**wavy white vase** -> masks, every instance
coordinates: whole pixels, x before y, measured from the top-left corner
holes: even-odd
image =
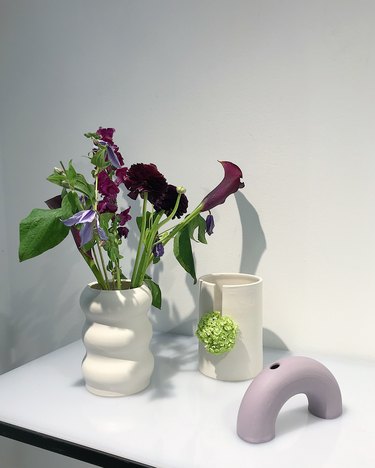
[[[141,391],[149,385],[154,366],[154,359],[149,347],[152,335],[152,326],[148,316],[152,298],[150,290],[145,286],[132,289],[114,290],[109,291],[98,289],[96,283],[91,283],[83,291],[80,298],[80,305],[86,317],[86,321],[83,331],[82,337],[86,350],[86,355],[82,363],[82,370],[87,390],[97,395],[104,396],[127,396]]]
[[[208,353],[200,341],[199,346],[199,368],[200,372],[212,378],[229,381],[239,381],[253,378],[263,369],[262,322],[262,279],[256,275],[231,273],[208,274],[199,279],[199,317],[208,312],[219,311],[223,315],[229,316],[238,324],[239,328],[235,346],[229,352],[219,355]]]

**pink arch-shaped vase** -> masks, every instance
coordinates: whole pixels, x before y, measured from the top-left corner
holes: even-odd
[[[319,362],[311,358],[295,356],[282,359],[269,365],[255,378],[246,391],[239,408],[237,424],[237,434],[244,440],[251,443],[260,443],[272,440],[275,436],[275,425],[277,417],[283,405],[293,396],[300,393],[307,394],[309,412],[318,417],[326,419],[334,419],[342,414],[342,401],[340,389],[335,378],[329,370]]]

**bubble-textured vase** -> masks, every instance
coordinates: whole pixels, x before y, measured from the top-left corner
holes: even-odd
[[[154,359],[149,347],[152,335],[152,327],[148,315],[152,299],[150,290],[145,286],[132,289],[114,290],[102,290],[98,288],[96,283],[91,283],[83,290],[80,300],[81,307],[86,317],[82,338],[87,352],[82,364],[82,371],[87,389],[92,393],[102,396],[126,396],[141,391],[149,385],[154,366]]]

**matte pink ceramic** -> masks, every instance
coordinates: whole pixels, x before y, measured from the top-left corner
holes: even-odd
[[[287,357],[267,366],[253,381],[248,388],[241,403],[238,414],[237,427],[237,433],[244,440],[251,443],[260,443],[272,440],[275,436],[275,423],[280,410],[287,400],[296,394],[305,393],[308,399],[308,410],[315,416],[326,419],[336,418],[342,414],[342,401],[340,389],[336,380],[330,371],[318,361],[305,357]]]

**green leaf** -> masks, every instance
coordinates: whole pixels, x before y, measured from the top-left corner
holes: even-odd
[[[67,188],[69,187],[69,185],[66,179],[66,176],[55,171],[54,173],[47,177],[47,180],[57,185]]]
[[[65,195],[62,199],[62,204],[61,208],[62,212],[61,219],[65,220],[81,210],[81,206],[78,195],[73,192],[69,192],[65,194]]]
[[[105,160],[106,151],[106,147],[100,147],[93,155],[91,158],[91,162],[92,164],[100,169],[104,169],[104,168],[109,166],[111,164]]]
[[[62,208],[53,210],[47,209],[33,209],[27,217],[20,222],[20,232],[19,258],[20,262],[35,257],[52,248],[59,244],[69,234],[69,228],[64,225],[60,220],[64,213]]]
[[[152,280],[148,275],[146,275],[144,281],[144,282],[150,290],[152,294],[152,305],[160,310],[162,301],[161,291],[159,285]]]
[[[188,273],[193,277],[194,285],[197,281],[195,269],[195,264],[190,240],[189,229],[187,225],[184,229],[177,233],[174,239],[174,254],[177,260],[187,273]]]
[[[113,217],[114,216],[113,213],[103,213],[99,215],[100,225],[106,232],[108,236],[109,228],[109,223]]]
[[[89,132],[84,134],[85,137],[90,139],[94,138],[95,139],[100,139],[100,135],[96,134],[98,133]]]
[[[72,187],[75,185],[75,181],[77,176],[77,173],[74,168],[72,164],[72,160],[70,160],[68,164],[68,167],[66,171],[66,176],[69,183]]]
[[[77,173],[74,186],[75,189],[80,192],[87,196],[92,202],[93,203],[94,202],[95,192],[95,188],[93,184],[88,183],[83,175],[79,173]]]
[[[142,216],[140,216],[136,218],[136,221],[139,231],[141,231],[142,221]],[[149,226],[150,218],[151,214],[148,210],[146,213],[146,227]]]
[[[197,242],[201,242],[202,243],[207,244],[206,235],[205,237],[206,229],[206,223],[203,217],[199,214],[192,219],[188,225],[189,233],[190,238]],[[198,228],[198,239],[194,238],[194,234],[197,228]]]

